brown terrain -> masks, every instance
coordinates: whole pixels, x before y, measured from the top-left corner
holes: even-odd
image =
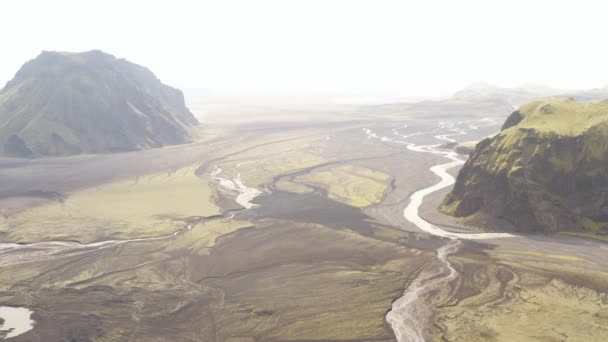
[[[449,241],[422,231],[402,216],[411,194],[439,181],[428,168],[448,161],[439,155],[414,151],[405,144],[368,138],[363,128],[391,138],[395,129],[403,134],[427,132],[405,139],[414,144],[443,144],[435,135],[454,133],[437,125],[437,120],[410,119],[397,121],[362,118],[356,121],[318,122],[304,126],[297,123],[207,125],[207,140],[187,145],[125,153],[30,160],[6,158],[0,162],[2,217],[1,225],[0,298],[2,305],[24,307],[33,311],[34,328],[9,341],[391,341],[396,337],[385,317],[391,306],[421,275],[445,271],[435,252]],[[514,341],[535,341],[540,334],[548,340],[599,341],[606,337],[608,268],[603,257],[607,248],[603,242],[562,235],[546,236],[519,236],[514,239],[467,241],[449,258],[458,275],[443,288],[419,298],[431,319],[426,333],[431,341]],[[471,228],[453,220],[435,210],[448,188],[426,197],[419,215],[449,231],[472,232]],[[500,126],[490,125],[452,137],[459,141],[477,140],[495,132]],[[247,188],[263,192],[244,210],[241,193],[235,190],[239,181]],[[461,118],[463,128],[479,119]]]

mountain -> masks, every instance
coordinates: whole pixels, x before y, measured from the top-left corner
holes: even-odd
[[[571,98],[585,102],[593,102],[608,99],[608,87],[588,90],[575,90],[569,91],[557,89],[541,85],[529,84],[511,88],[495,86],[484,83],[477,83],[466,87],[456,92],[450,97],[441,99],[362,106],[359,111],[365,114],[378,115],[407,116],[421,118],[478,117],[507,116],[521,105],[531,101],[549,98],[560,98],[567,99]]]
[[[181,91],[163,84],[149,69],[97,50],[80,53],[43,52],[37,57],[23,65],[12,80],[0,91],[0,155],[26,157],[66,155],[84,153],[101,153],[134,150],[187,142],[191,140],[192,128],[199,123],[185,105],[183,95]]]
[[[546,86],[529,84],[518,87],[511,88],[495,86],[483,83],[471,85],[457,92],[453,96],[454,98],[467,99],[485,99],[487,100],[494,99],[494,101],[504,101],[508,103],[513,107],[517,107],[522,104],[537,99],[555,96],[564,92]]]
[[[602,234],[608,233],[608,101],[584,103],[571,99],[552,99],[536,101],[525,105],[508,117],[500,133],[479,143],[459,173],[453,190],[444,200],[440,210],[474,223],[495,224],[505,220],[519,230],[528,232],[575,231]]]
[[[558,95],[560,91],[548,87],[533,85],[527,85],[516,88],[497,87],[483,83],[471,85],[455,93],[450,97],[442,99],[368,106],[363,107],[363,112],[375,114],[396,114],[413,116],[420,118],[463,117],[473,117],[506,116],[521,104],[532,100]]]
[[[608,99],[608,87],[601,88],[596,88],[588,90],[584,90],[569,92],[564,92],[558,95],[563,98],[572,98],[578,101],[591,102]]]
[[[428,100],[416,102],[409,102],[362,106],[359,111],[364,114],[379,115],[393,115],[399,117],[406,116],[420,118],[478,117],[499,116],[505,116],[512,112],[515,107],[507,99],[493,98],[464,98],[452,97],[447,99],[435,100]]]

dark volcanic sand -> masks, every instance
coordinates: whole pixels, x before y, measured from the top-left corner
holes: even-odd
[[[102,337],[119,341],[225,341],[232,337],[248,337],[247,341],[295,340],[299,339],[278,333],[283,326],[293,327],[302,322],[312,322],[308,335],[321,331],[348,333],[373,322],[375,333],[347,339],[357,341],[392,340],[394,336],[384,320],[384,314],[423,267],[433,267],[436,249],[447,242],[423,233],[408,234],[398,230],[419,231],[403,219],[402,212],[411,194],[439,180],[427,169],[446,160],[436,155],[408,151],[406,146],[368,139],[360,128],[331,131],[341,127],[335,123],[327,130],[330,138],[324,157],[332,162],[322,167],[345,163],[372,168],[392,175],[391,184],[381,203],[362,210],[328,199],[325,190],[317,188],[312,193],[298,194],[275,190],[254,200],[260,207],[238,212],[236,218],[248,220],[252,225],[221,236],[211,248],[200,246],[193,230],[166,240],[131,243],[83,254],[0,268],[0,277],[11,281],[0,294],[4,304],[24,305],[35,311],[36,327],[14,341],[95,341]],[[124,177],[175,168],[199,162],[209,167],[222,160],[209,158],[210,151],[224,147],[243,138],[235,135],[220,141],[221,145],[203,145],[111,155],[28,161],[0,160],[0,178],[10,180],[0,184],[0,198],[37,190],[32,197],[58,199],[66,192]],[[465,242],[459,254],[476,254],[481,258],[506,249],[534,249],[542,252],[583,256],[597,261],[588,268],[605,269],[605,244],[567,237],[538,237],[512,240]],[[434,209],[446,191],[430,195],[420,212],[425,218],[449,223],[449,218],[439,216]],[[435,129],[437,121],[428,120],[408,123],[402,134]],[[400,123],[369,123],[378,134],[388,135]],[[454,138],[463,141],[484,137],[497,128],[492,127]],[[218,192],[218,203],[225,211],[234,209],[233,197]],[[416,136],[416,143],[442,144],[431,136],[442,133]],[[265,127],[252,129],[248,134],[270,134],[287,128],[275,129]],[[404,262],[397,268],[381,268],[389,262]],[[469,270],[463,266],[463,276],[469,276]],[[522,260],[524,256],[514,256],[511,261]],[[472,294],[460,291],[460,296]]]
[[[239,215],[237,217],[247,220],[259,218],[270,218],[300,222],[305,223],[312,223],[339,228],[346,228],[354,230],[362,234],[367,235],[371,234],[370,225],[370,217],[362,213],[360,209],[349,206],[327,198],[326,193],[317,193],[319,192],[300,194],[287,192],[278,190],[274,190],[271,194],[258,196],[253,202],[261,206]]]

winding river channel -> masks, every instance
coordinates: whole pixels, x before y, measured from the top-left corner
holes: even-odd
[[[404,218],[423,231],[436,236],[452,240],[437,250],[437,258],[440,263],[438,269],[434,272],[424,272],[410,284],[401,297],[394,301],[391,309],[386,316],[386,320],[391,326],[399,342],[423,342],[427,340],[429,322],[432,312],[432,299],[428,298],[431,291],[443,289],[452,281],[458,277],[458,273],[448,259],[448,255],[457,252],[461,244],[460,240],[474,240],[512,238],[516,236],[508,233],[456,233],[445,230],[427,221],[419,215],[419,209],[426,196],[454,184],[455,180],[446,170],[463,165],[465,161],[456,152],[440,150],[438,145],[420,145],[404,140],[416,135],[431,134],[438,131],[443,134],[433,135],[435,139],[450,142],[457,142],[451,137],[466,134],[471,130],[499,124],[488,117],[480,120],[455,122],[439,122],[438,127],[430,132],[418,132],[407,134],[401,134],[399,130],[407,128],[407,125],[392,129],[393,137],[380,136],[368,128],[363,129],[369,139],[378,139],[384,142],[400,144],[405,144],[409,150],[422,153],[429,153],[441,156],[451,161],[433,166],[429,170],[439,177],[440,181],[428,187],[419,190],[413,193],[408,204],[403,211]]]
[[[118,240],[107,240],[85,244],[73,241],[49,241],[26,244],[8,243],[0,243],[0,267],[27,263],[41,259],[51,259],[57,257],[75,256],[128,243],[152,241],[169,239],[193,228],[195,223],[214,219],[223,218],[232,219],[235,209],[222,215],[217,215],[213,217],[196,219],[197,222],[189,222],[181,229],[169,234],[160,236]],[[31,317],[34,311],[21,307],[0,306],[0,318],[5,321],[0,326],[0,339],[5,332],[5,339],[15,337],[33,329],[35,322]],[[247,187],[240,178],[240,173],[232,180],[217,176],[223,171],[217,166],[211,175],[224,189],[238,193],[235,201],[245,209],[249,209],[255,206],[251,201],[262,193],[258,189]],[[237,163],[235,170],[241,166]]]
[[[219,176],[223,170],[219,167],[217,165],[211,175],[218,183],[221,187],[227,190],[238,193],[236,199],[235,197],[235,202],[243,207],[247,210],[258,205],[251,202],[254,198],[262,194],[262,192],[255,188],[247,187],[241,179],[241,174],[237,170],[240,164],[235,165],[236,178],[232,179],[232,180],[220,177]]]
[[[426,132],[401,133],[408,125],[392,128],[392,136],[382,136],[368,128],[363,129],[369,139],[375,139],[385,143],[405,145],[410,151],[433,154],[445,158],[448,162],[433,166],[429,170],[440,178],[439,182],[415,192],[410,196],[409,202],[403,211],[403,217],[424,232],[451,240],[437,250],[438,266],[423,270],[419,276],[411,282],[401,297],[394,302],[391,309],[386,316],[386,320],[391,326],[399,342],[411,341],[417,342],[426,340],[428,333],[427,328],[432,312],[432,300],[429,299],[431,292],[448,288],[449,283],[458,277],[458,272],[451,264],[448,258],[450,254],[457,252],[462,244],[461,240],[501,239],[515,237],[506,233],[484,233],[468,234],[448,231],[427,221],[419,215],[419,210],[426,196],[454,184],[455,180],[447,171],[452,168],[460,166],[465,162],[454,152],[441,149],[439,144],[433,145],[418,145],[407,140],[413,136],[428,135],[439,141],[448,142],[455,142],[454,137],[465,134],[484,126],[498,125],[491,118],[481,120],[453,122],[439,122],[436,128]],[[51,258],[82,254],[127,243],[169,239],[188,230],[192,229],[197,222],[186,222],[183,228],[170,234],[162,236],[120,240],[108,240],[86,244],[70,241],[52,241],[27,244],[0,243],[0,267],[30,262],[42,258]],[[238,169],[241,165],[252,161],[237,163],[233,169],[234,179],[221,177],[223,170],[217,165],[210,175],[223,189],[236,193],[235,202],[246,210],[257,206],[251,201],[264,192],[244,184]],[[32,329],[35,323],[31,318],[33,312],[26,308],[0,306],[0,318],[4,318],[4,324],[0,328],[8,338],[22,334]],[[231,211],[223,215],[211,218],[199,218],[198,220],[222,218],[230,218],[235,214]]]

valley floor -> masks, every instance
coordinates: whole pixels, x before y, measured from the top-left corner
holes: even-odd
[[[196,144],[122,154],[34,160],[1,160],[0,170],[0,305],[31,309],[34,327],[9,341],[314,341],[393,341],[396,336],[385,317],[393,302],[420,277],[444,270],[435,252],[450,241],[424,232],[403,217],[411,194],[439,180],[428,168],[447,162],[443,156],[414,151],[405,144],[382,140],[384,136],[421,145],[443,143],[438,135],[453,135],[450,139],[461,141],[476,140],[497,131],[497,122],[477,119],[449,119],[450,125],[438,125],[438,120],[383,121],[364,119],[326,123],[234,126],[218,127],[214,139]],[[608,248],[605,243],[568,236],[518,236],[514,239],[465,241],[449,259],[457,273],[454,280],[418,299],[430,320],[422,333],[428,341],[600,341],[608,339],[608,264],[603,257]],[[422,218],[465,233],[472,233],[434,210],[446,190],[441,190],[426,197],[420,211]],[[464,127],[462,134],[454,135],[454,127]]]

